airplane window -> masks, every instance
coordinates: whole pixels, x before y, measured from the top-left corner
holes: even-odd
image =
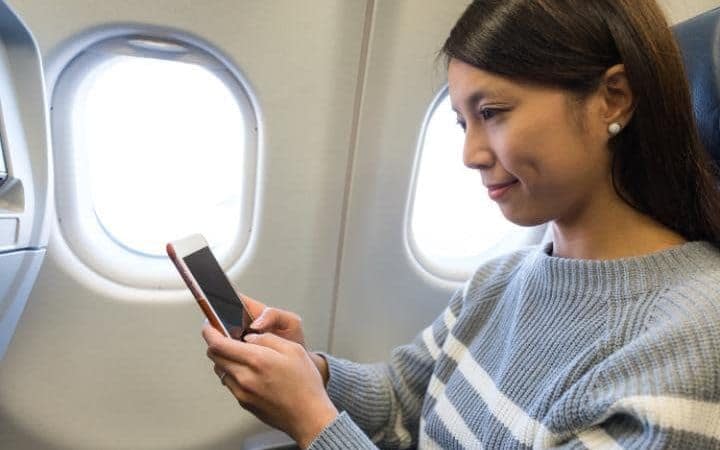
[[[179,62],[132,56],[117,56],[94,68],[76,94],[73,122],[73,134],[76,148],[87,153],[92,200],[98,219],[113,238],[132,249],[148,255],[162,255],[169,235],[177,238],[199,231],[217,245],[226,245],[232,238],[238,225],[242,184],[236,182],[239,169],[243,168],[244,124],[242,114],[232,93],[213,73],[201,66]]]
[[[484,261],[522,246],[541,242],[547,227],[521,227],[513,224],[504,218],[498,206],[489,198],[478,173],[465,167],[462,160],[464,134],[456,122],[456,115],[451,109],[449,98],[445,89],[434,101],[428,114],[419,147],[419,159],[416,165],[413,197],[410,202],[409,241],[413,253],[425,269],[443,278],[460,281],[467,279],[475,268]]]
[[[82,250],[96,260],[99,254],[121,256],[131,265],[136,265],[140,259],[165,261],[165,243],[195,233],[202,233],[221,259],[248,236],[242,236],[244,229],[249,233],[249,214],[257,137],[257,128],[253,109],[243,84],[223,62],[197,46],[174,39],[149,38],[134,35],[111,38],[90,46],[69,62],[58,77],[53,94],[52,123],[59,163],[58,178],[62,177],[70,195],[58,194],[59,217],[78,215],[60,223],[77,248],[97,245],[93,250]]]

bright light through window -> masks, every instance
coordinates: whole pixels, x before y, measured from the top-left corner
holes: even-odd
[[[200,65],[163,59],[118,55],[105,60],[86,76],[76,92],[72,118],[73,145],[87,154],[92,201],[97,218],[110,236],[125,247],[146,255],[164,255],[164,244],[170,240],[198,232],[203,233],[212,246],[223,246],[233,241],[240,219],[244,165],[245,129],[243,116],[234,94],[218,76]]]
[[[415,190],[410,226],[412,239],[417,250],[426,261],[464,276],[482,260],[524,245],[542,235],[542,230],[517,226],[505,219],[496,203],[490,199],[478,172],[464,167],[462,160],[464,134],[456,122],[456,115],[451,109],[449,97],[445,96],[432,113],[426,126]]]

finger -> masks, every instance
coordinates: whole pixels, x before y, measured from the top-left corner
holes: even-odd
[[[224,357],[219,355],[213,354],[208,351],[208,357],[214,364],[214,370],[218,369],[222,372],[234,371],[238,369],[238,367],[245,367],[244,365],[233,360]]]
[[[213,343],[218,342],[226,338],[225,336],[213,327],[210,323],[206,322],[203,326],[202,330],[202,334],[203,338],[209,346]]]
[[[233,362],[219,360],[214,366],[213,370],[220,379],[222,384],[228,387],[245,404],[248,402],[257,391],[257,387],[259,383],[259,375],[251,370],[250,368],[232,363]]]
[[[282,354],[286,354],[298,350],[304,350],[300,345],[292,341],[283,338],[272,333],[266,333],[262,334],[249,334],[245,336],[245,342],[253,345],[270,349]]]
[[[240,294],[239,296],[249,313],[252,318],[256,318],[260,316],[266,308],[266,305],[261,302],[254,299],[244,294]]]
[[[237,359],[227,357],[227,356],[216,353],[214,353],[209,348],[206,355],[214,364],[224,371],[241,372],[241,368],[252,371],[256,371],[258,368],[263,367],[264,362],[267,358],[258,357],[254,355],[247,358],[247,361],[240,361]],[[259,348],[267,354],[271,350]]]
[[[222,384],[227,386],[231,380],[238,384],[238,386],[242,388],[242,384],[238,381],[239,377],[236,372],[241,372],[246,369],[240,365],[240,367],[234,366],[228,362],[223,362],[219,363],[214,363],[213,370],[220,380]]]
[[[227,338],[222,336],[217,340],[209,340],[206,354],[208,358],[226,368],[233,366],[246,366],[255,370],[265,366],[268,358],[272,358],[272,354],[278,354],[275,350],[263,346],[255,345]]]
[[[260,415],[260,408],[256,407],[252,404],[241,401],[238,398],[238,401],[241,407],[260,419],[259,413]]]
[[[226,384],[225,379],[228,375],[228,372],[220,366],[218,364],[214,364],[213,370],[218,377],[221,383],[221,384],[225,385]]]
[[[252,397],[250,392],[247,391],[236,379],[231,371],[226,371],[217,365],[214,368],[215,373],[222,378],[222,384],[227,388],[243,407],[250,402]],[[224,372],[225,376],[221,377]]]
[[[227,374],[227,371],[221,367],[221,366],[216,363],[213,367],[213,370],[218,377],[222,377],[224,375],[222,374]]]
[[[259,331],[286,330],[297,323],[300,323],[300,317],[293,313],[283,310],[271,307],[267,307],[262,313],[251,325],[252,329]]]

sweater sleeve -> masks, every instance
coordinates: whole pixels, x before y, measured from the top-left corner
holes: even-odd
[[[703,301],[704,293],[697,292],[693,295],[675,299],[660,306],[643,332],[617,349],[598,366],[582,406],[576,404],[586,417],[586,426],[574,432],[574,437],[561,448],[683,449],[720,449],[720,337],[720,305],[713,297]]]
[[[388,448],[410,448],[417,444],[421,410],[425,394],[440,350],[463,305],[462,290],[458,290],[453,296],[447,308],[434,322],[417,336],[411,344],[396,348],[392,353],[391,362],[384,364],[360,364],[326,355],[329,371],[327,390],[331,399],[341,413],[336,420],[323,430],[310,445],[309,449],[339,449],[350,448],[359,449]]]

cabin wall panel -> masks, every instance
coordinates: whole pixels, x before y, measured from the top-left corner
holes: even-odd
[[[437,55],[452,25],[468,3],[464,0],[443,1],[427,0],[380,0],[376,4],[367,63],[367,75],[358,127],[358,142],[354,161],[341,268],[339,292],[331,350],[342,356],[361,361],[385,360],[392,347],[407,342],[437,315],[446,304],[452,291],[457,285],[434,278],[419,268],[407,251],[405,245],[405,216],[415,155],[424,115],[433,98],[446,81],[443,64]]]
[[[206,0],[100,1],[80,0],[10,0],[11,5],[33,31],[49,68],[65,41],[101,25],[121,23],[144,24],[184,30],[218,48],[246,77],[257,98],[263,130],[260,157],[258,199],[252,242],[241,271],[231,272],[232,281],[243,291],[268,303],[299,312],[305,319],[308,343],[317,349],[326,349],[330,327],[345,183],[366,6],[366,1],[314,0],[312,6],[292,0],[254,1]],[[257,420],[240,408],[215,377],[200,335],[202,315],[186,291],[173,297],[165,292],[139,291],[98,281],[95,273],[78,276],[66,266],[68,253],[55,225],[47,258],[0,371],[0,448],[27,449],[144,449],[237,449],[247,433],[263,429]]]

